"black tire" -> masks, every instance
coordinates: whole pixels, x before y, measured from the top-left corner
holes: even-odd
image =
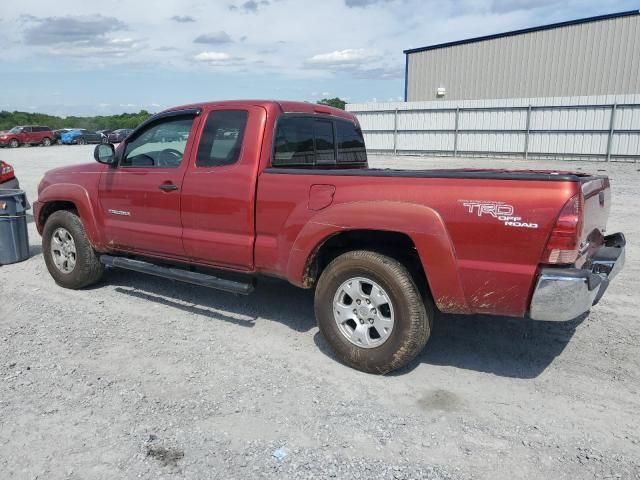
[[[82,138],[84,137],[79,137],[77,140],[77,144],[80,145],[85,145],[87,143],[86,139]]]
[[[108,140],[109,139],[105,136],[102,136],[101,138],[101,142],[102,144],[106,144],[109,143]]]
[[[430,336],[435,309],[430,296],[421,294],[412,276],[404,265],[391,257],[370,251],[359,250],[346,253],[333,260],[323,272],[317,284],[315,295],[315,314],[318,321],[320,330],[340,360],[348,366],[369,373],[383,374],[402,367],[412,360],[422,351]],[[381,345],[371,348],[360,347],[351,342],[341,331],[334,317],[333,301],[336,293],[343,283],[355,277],[363,277],[374,281],[386,292],[393,306],[394,314],[394,324],[388,338]]]
[[[9,143],[10,148],[16,148],[20,146],[19,141],[16,139],[12,139]]]
[[[88,239],[80,219],[74,212],[61,210],[53,213],[46,221],[43,232],[42,241],[43,253],[47,269],[58,285],[71,289],[79,289],[96,283],[103,277],[104,267],[99,260],[98,256]],[[63,228],[69,232],[73,239],[76,251],[76,261],[75,266],[71,272],[65,273],[56,266],[51,250],[52,236],[58,228]]]
[[[42,141],[42,145],[47,147],[51,145],[51,139],[47,137],[45,137]]]

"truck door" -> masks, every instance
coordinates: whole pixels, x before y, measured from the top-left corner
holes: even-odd
[[[197,110],[186,110],[162,115],[136,131],[119,148],[120,159],[116,167],[109,169],[101,175],[99,196],[105,227],[106,240],[113,248],[177,258],[184,258],[180,212],[182,183],[193,141],[192,131],[197,125]]]
[[[182,202],[183,242],[186,253],[192,260],[211,265],[246,270],[253,269],[253,248],[255,233],[254,213],[257,172],[266,119],[266,110],[261,107],[246,106],[235,108],[229,106],[210,108],[203,117],[199,146],[183,182]]]

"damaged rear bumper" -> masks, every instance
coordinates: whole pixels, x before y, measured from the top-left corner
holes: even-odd
[[[535,320],[552,321],[567,321],[573,319],[586,312],[602,298],[610,282],[623,268],[625,260],[625,237],[621,232],[605,237],[605,243],[593,256],[584,268],[542,268],[532,298],[530,308],[530,318]]]

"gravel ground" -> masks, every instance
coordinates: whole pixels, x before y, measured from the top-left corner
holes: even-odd
[[[85,291],[59,289],[45,270],[38,233],[30,222],[31,257],[27,262],[0,267],[0,477],[21,479],[206,478],[565,479],[640,478],[640,336],[638,332],[640,279],[639,164],[399,157],[373,157],[372,165],[411,168],[488,165],[503,168],[568,168],[609,174],[614,194],[610,231],[624,231],[629,239],[627,266],[590,316],[566,323],[549,323],[483,316],[442,316],[426,349],[413,365],[385,377],[366,375],[338,364],[315,326],[311,293],[271,279],[260,283],[255,293],[246,298],[124,271],[110,270],[102,283]],[[41,175],[52,167],[92,160],[92,146],[1,149],[0,158],[12,164],[32,200]]]

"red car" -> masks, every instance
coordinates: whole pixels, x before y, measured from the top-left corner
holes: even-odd
[[[560,171],[452,170],[369,170],[363,138],[356,118],[346,111],[308,103],[264,101],[227,101],[181,106],[156,115],[137,128],[117,149],[110,144],[96,146],[94,163],[49,170],[38,187],[39,197],[33,208],[36,225],[43,238],[43,253],[48,270],[60,286],[76,289],[96,283],[109,265],[243,294],[251,292],[256,279],[263,275],[280,277],[301,288],[315,288],[315,313],[322,333],[344,363],[367,372],[384,373],[406,364],[422,350],[430,335],[435,312],[505,315],[547,321],[566,321],[579,316],[596,304],[624,263],[625,240],[623,234],[604,235],[611,201],[608,177]]]
[[[6,132],[0,133],[0,147],[7,147],[16,148],[22,145],[42,145],[47,146],[51,145],[55,135],[49,127],[39,126],[17,126]]]
[[[20,189],[19,183],[15,175],[14,170],[12,166],[3,161],[0,161],[0,189]]]

